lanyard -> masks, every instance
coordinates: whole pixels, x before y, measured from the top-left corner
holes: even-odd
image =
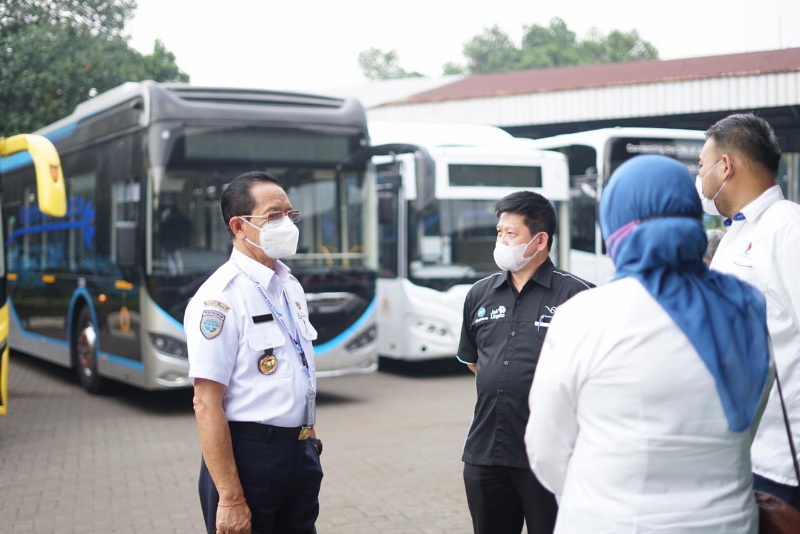
[[[292,331],[284,320],[283,316],[272,303],[259,282],[235,263],[233,262],[239,271],[255,284],[258,291],[292,342],[300,359],[305,374],[309,381],[309,391],[313,391],[308,363],[304,351],[300,342],[300,338],[296,322],[284,288],[282,292],[290,319],[294,328],[294,335],[292,335]]]

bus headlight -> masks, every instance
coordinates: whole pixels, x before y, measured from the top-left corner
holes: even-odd
[[[151,341],[154,347],[158,352],[171,356],[181,358],[188,358],[188,353],[186,343],[172,337],[160,334],[152,334],[151,332],[150,337]]]
[[[377,326],[372,326],[357,337],[352,341],[348,343],[345,347],[346,350],[351,352],[361,348],[371,343],[375,340],[377,333]]]
[[[415,316],[411,318],[412,326],[411,328],[414,334],[420,337],[430,339],[432,338],[439,339],[452,336],[450,325],[440,320],[434,319],[430,317],[420,316]]]

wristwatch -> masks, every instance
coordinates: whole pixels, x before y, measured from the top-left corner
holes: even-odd
[[[316,449],[318,454],[322,455],[323,445],[322,440],[314,438],[310,438],[309,440]]]

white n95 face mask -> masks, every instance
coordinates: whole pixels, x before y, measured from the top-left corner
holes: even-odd
[[[529,257],[523,257],[525,251],[530,244],[539,236],[538,232],[528,243],[512,246],[502,244],[498,240],[494,250],[494,259],[497,265],[500,269],[515,272],[523,268],[538,254],[539,250]]]
[[[247,242],[262,249],[269,258],[278,259],[294,255],[296,253],[299,237],[299,230],[294,222],[288,217],[284,216],[278,223],[265,223],[259,230],[259,245],[245,238]],[[241,218],[251,226],[258,227],[246,219]]]

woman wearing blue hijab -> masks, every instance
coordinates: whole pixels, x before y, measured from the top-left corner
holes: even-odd
[[[601,228],[617,274],[611,283],[576,295],[556,310],[538,364],[530,395],[531,414],[526,433],[528,456],[534,473],[559,499],[557,534],[675,532],[688,533],[757,533],[758,519],[753,493],[749,448],[772,381],[764,298],[755,288],[728,275],[710,271],[703,261],[707,240],[693,178],[681,163],[663,156],[638,156],[623,164],[613,175],[600,203]]]

